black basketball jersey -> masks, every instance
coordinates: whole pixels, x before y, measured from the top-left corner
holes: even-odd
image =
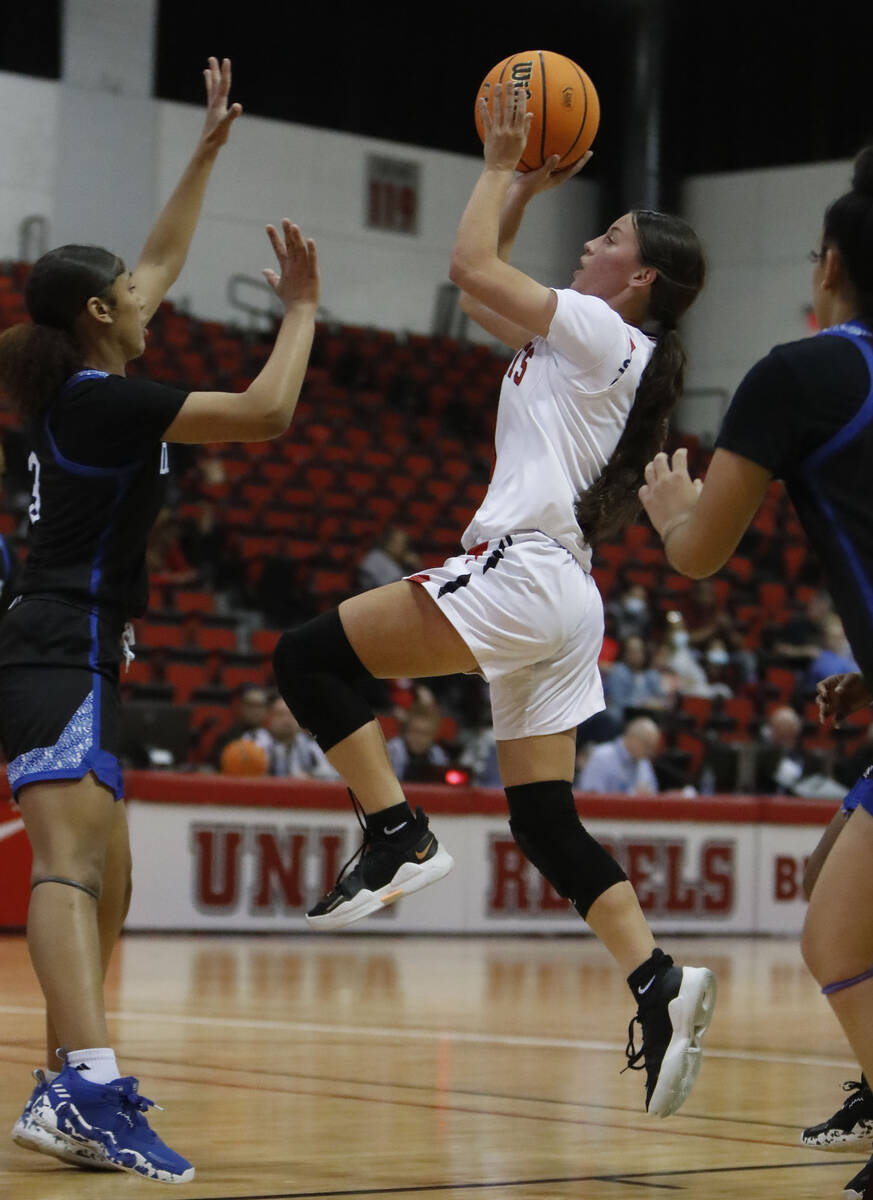
[[[32,480],[28,552],[18,588],[20,595],[50,595],[92,608],[107,609],[120,618],[141,615],[146,606],[148,590],[145,556],[147,537],[164,497],[169,465],[163,434],[177,415],[188,393],[140,379],[131,379],[86,369],[68,380],[48,409],[32,421],[27,429],[28,465]]]
[[[857,322],[832,327],[809,339],[777,347],[752,369],[739,387],[726,416],[716,444],[762,465],[783,480],[803,528],[822,565],[835,606],[841,618],[855,658],[866,678],[873,683],[873,333],[867,325]]]

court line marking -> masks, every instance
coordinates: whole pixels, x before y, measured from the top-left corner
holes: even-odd
[[[173,1024],[188,1026],[253,1030],[333,1036],[366,1037],[387,1041],[406,1040],[467,1043],[522,1048],[613,1052],[624,1052],[624,1044],[590,1039],[568,1039],[466,1032],[462,1031],[412,1028],[407,1029],[304,1022],[270,1019],[198,1016],[183,1014],[115,1010],[105,1014],[111,1020]],[[769,1062],[782,1064],[857,1069],[857,1064],[850,1059],[810,1055],[790,1055],[759,1051],[724,1050],[704,1045],[704,1057],[735,1061]],[[0,1015],[44,1017],[44,1008],[32,1006],[0,1005]]]
[[[495,1181],[438,1183],[376,1188],[236,1195],[225,1194],[217,1196],[199,1198],[199,1200],[330,1200],[330,1198],[418,1194],[436,1192],[479,1190],[547,1185],[603,1182],[668,1190],[685,1190],[682,1185],[655,1181],[669,1176],[678,1177],[701,1176],[742,1172],[805,1169],[817,1166],[827,1166],[836,1169],[847,1164],[843,1161],[828,1163],[747,1164],[735,1167],[702,1168],[644,1173],[607,1174],[567,1177],[537,1178]]]
[[[432,1100],[369,1095],[375,1086],[391,1091],[393,1084],[375,1084],[371,1081],[353,1081],[350,1086],[358,1090],[342,1092],[302,1086],[296,1081],[313,1082],[304,1075],[292,1071],[285,1082],[272,1082],[273,1091],[284,1096],[301,1096],[356,1104],[383,1105],[494,1119],[561,1124],[663,1137],[667,1132],[671,1138],[702,1138],[706,1140],[794,1149],[797,1143],[794,1138],[790,1141],[705,1130],[671,1128],[666,1132],[654,1118],[643,1117],[637,1109],[617,1108],[618,1113],[629,1114],[635,1123],[623,1125],[615,1120],[598,1120],[578,1115],[548,1115],[527,1110],[520,1112],[507,1108],[470,1107],[444,1099]],[[263,1073],[242,1068],[197,1064],[194,1068],[195,1076],[162,1072],[163,1081],[185,1084],[197,1083],[213,1087],[260,1091],[263,1086]],[[165,1060],[155,1060],[146,1055],[140,1060],[144,1065],[158,1061],[163,1067]],[[585,1102],[567,1102],[567,1107],[586,1108]],[[250,1083],[238,1077],[252,1074],[255,1080]],[[504,1099],[504,1097],[486,1094],[486,1099]],[[176,1063],[170,1067],[188,1066],[192,1064]],[[446,1096],[456,1095],[451,1089],[447,1089]],[[743,1124],[735,1117],[730,1124]],[[435,1086],[428,1091],[440,1091]]]

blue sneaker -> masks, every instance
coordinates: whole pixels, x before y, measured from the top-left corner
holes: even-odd
[[[32,1072],[36,1085],[21,1115],[13,1127],[11,1136],[14,1142],[22,1148],[50,1155],[75,1166],[102,1169],[115,1169],[113,1164],[107,1162],[101,1153],[82,1146],[72,1144],[65,1139],[42,1127],[33,1116],[34,1105],[49,1086],[43,1070],[39,1069]]]
[[[71,1067],[65,1066],[62,1072],[34,1099],[31,1110],[32,1118],[42,1129],[66,1142],[69,1147],[84,1148],[98,1154],[107,1166],[166,1183],[184,1183],[193,1179],[195,1172],[191,1164],[164,1144],[149,1126],[144,1114],[154,1103],[138,1094],[138,1080],[132,1077],[123,1077],[106,1084],[87,1081]]]

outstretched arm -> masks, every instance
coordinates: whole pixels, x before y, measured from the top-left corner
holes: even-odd
[[[531,198],[540,192],[554,187],[575,176],[590,160],[593,154],[589,150],[576,164],[558,171],[559,155],[551,156],[539,170],[515,175],[508,188],[501,212],[498,231],[497,255],[504,263],[509,263],[512,249],[523,218],[526,207]],[[506,319],[468,293],[462,292],[461,309],[487,331],[510,347],[518,349],[533,337],[533,332]]]
[[[199,391],[190,393],[164,436],[168,442],[192,443],[267,440],[280,436],[291,423],[305,375],[313,337],[320,289],[318,266],[314,242],[304,239],[298,227],[285,218],[279,231],[269,224],[267,233],[276,256],[278,270],[266,269],[263,274],[283,305],[284,314],[273,349],[263,368],[243,393]]]
[[[208,181],[219,150],[226,142],[231,125],[243,110],[239,104],[227,105],[231,81],[231,62],[225,58],[219,66],[217,58],[210,57],[208,66],[204,71],[207,95],[207,111],[203,130],[195,150],[174,191],[160,213],[147,239],[132,275],[132,280],[144,302],[146,320],[151,318],[167,291],[179,275],[185,260],[201,210]]]
[[[770,471],[746,458],[721,448],[715,450],[705,481],[691,480],[687,468],[687,450],[680,448],[673,454],[672,465],[666,453],[659,454],[645,468],[645,483],[639,492],[639,497],[662,541],[669,564],[679,573],[695,578],[707,577],[718,571],[732,555],[758,509],[772,479]]]
[[[555,292],[508,264],[500,255],[501,238],[514,238],[523,210],[510,205],[509,220],[501,234],[501,217],[516,167],[526,144],[531,118],[525,111],[524,90],[497,85],[494,89],[491,112],[484,98],[480,101],[485,139],[485,164],[459,223],[449,271],[450,278],[462,291],[521,332],[521,345],[533,335],[547,335],[557,303]]]

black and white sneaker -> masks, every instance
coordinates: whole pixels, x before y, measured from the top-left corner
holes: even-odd
[[[691,1091],[701,1068],[701,1041],[712,1019],[716,996],[716,982],[713,973],[705,968],[674,966],[672,958],[656,950],[655,964],[647,980],[638,977],[640,968],[629,979],[638,1003],[638,1011],[628,1026],[627,1069],[646,1070],[646,1110],[650,1115],[665,1117],[677,1112]],[[641,1025],[643,1045],[637,1050],[633,1041],[635,1021]]]
[[[845,1200],[864,1200],[873,1193],[871,1186],[871,1177],[873,1177],[873,1156],[851,1181],[846,1185],[843,1195]]]
[[[305,915],[309,924],[318,930],[334,930],[342,928],[441,879],[451,871],[455,862],[429,829],[427,817],[419,807],[408,835],[399,840],[378,835],[365,827],[363,843],[351,860],[343,868],[333,889]],[[359,861],[351,871],[347,869],[356,857]]]
[[[842,1084],[843,1090],[850,1093],[839,1109],[828,1120],[803,1130],[801,1137],[802,1144],[808,1147],[836,1151],[853,1150],[860,1145],[870,1146],[873,1141],[873,1095],[863,1074],[860,1081],[847,1081]]]

